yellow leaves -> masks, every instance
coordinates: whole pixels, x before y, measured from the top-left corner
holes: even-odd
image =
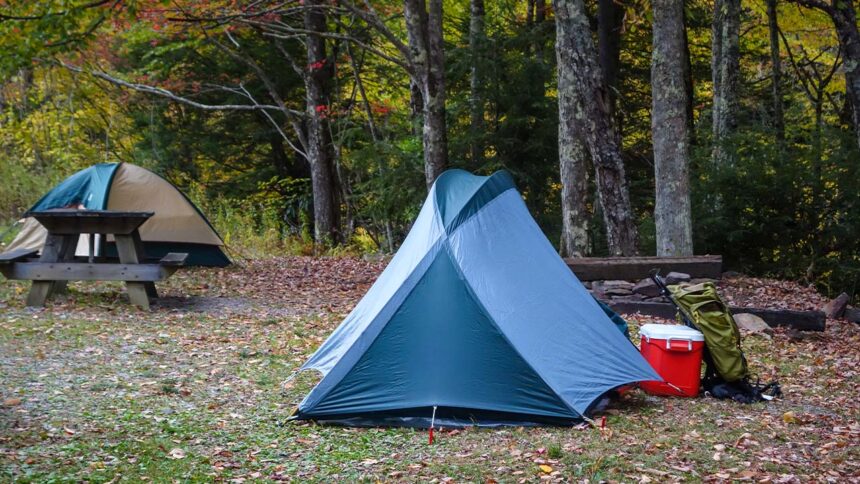
[[[540,466],[539,464],[539,470],[540,468],[541,472],[548,474],[552,472],[553,470],[553,468],[549,465],[545,464],[541,464]]]
[[[787,424],[795,424],[800,422],[794,412],[790,411],[783,413],[783,421]]]

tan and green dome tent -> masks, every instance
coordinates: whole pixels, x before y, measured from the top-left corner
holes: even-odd
[[[223,267],[231,263],[223,250],[224,242],[198,208],[180,191],[171,183],[148,170],[129,163],[104,163],[91,166],[72,175],[55,187],[38,201],[28,212],[60,208],[79,207],[91,210],[143,211],[155,212],[153,216],[141,226],[140,233],[148,257],[159,258],[169,252],[188,252],[187,265]],[[6,250],[23,249],[40,250],[44,243],[47,232],[35,219],[26,215],[22,229]],[[111,236],[104,240],[97,236],[96,254],[111,256],[117,253]],[[83,235],[78,245],[77,255],[88,254],[88,242]]]

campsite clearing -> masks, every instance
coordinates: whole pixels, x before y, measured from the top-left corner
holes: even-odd
[[[126,306],[120,283],[71,284],[68,299],[58,299],[41,311],[23,308],[24,283],[4,282],[0,289],[0,478],[39,481],[54,479],[107,481],[119,475],[125,480],[213,479],[374,480],[403,481],[425,480],[486,481],[605,479],[649,481],[770,478],[774,481],[845,480],[860,473],[860,408],[855,390],[860,384],[860,325],[830,319],[824,333],[801,333],[777,328],[772,340],[748,337],[743,344],[753,369],[766,381],[778,376],[786,395],[781,401],[745,406],[709,399],[665,399],[634,392],[607,413],[607,429],[547,428],[470,429],[437,433],[436,445],[427,446],[427,432],[407,429],[346,429],[285,422],[287,417],[317,378],[305,373],[284,389],[281,383],[319,346],[375,279],[385,263],[348,258],[297,257],[250,261],[226,270],[197,269],[180,272],[165,283],[161,291],[166,298],[149,313]],[[788,283],[760,280],[755,283],[764,293],[774,286],[773,307],[795,307],[809,290]],[[635,341],[638,327],[651,318],[629,318]],[[746,297],[739,291],[728,299]]]

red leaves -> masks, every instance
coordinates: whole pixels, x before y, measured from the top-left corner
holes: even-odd
[[[322,60],[312,63],[308,64],[309,71],[313,72],[313,71],[321,69],[326,65],[327,61],[327,59],[322,59]]]
[[[392,108],[383,104],[371,104],[371,111],[375,114],[379,115],[384,116],[388,115],[392,110]]]

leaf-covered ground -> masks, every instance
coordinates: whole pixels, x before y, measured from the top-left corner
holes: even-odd
[[[475,429],[440,432],[434,445],[427,445],[427,432],[408,429],[351,429],[287,422],[290,412],[316,381],[307,373],[284,386],[284,381],[329,334],[374,280],[385,262],[342,258],[296,258],[250,261],[227,270],[183,270],[160,288],[165,300],[150,313],[130,308],[119,284],[72,284],[69,297],[57,299],[42,311],[23,308],[27,285],[2,281],[0,295],[0,481],[251,481],[262,480],[483,482],[552,481],[655,481],[748,480],[762,482],[857,481],[860,473],[860,325],[830,319],[826,333],[799,335],[777,330],[772,340],[756,337],[743,342],[752,367],[765,380],[779,378],[786,396],[774,402],[747,406],[705,398],[690,399],[658,398],[634,390],[606,412],[606,427]],[[821,296],[791,283],[739,278],[724,286],[727,298],[778,307],[821,307]],[[631,319],[634,334],[647,317]]]

